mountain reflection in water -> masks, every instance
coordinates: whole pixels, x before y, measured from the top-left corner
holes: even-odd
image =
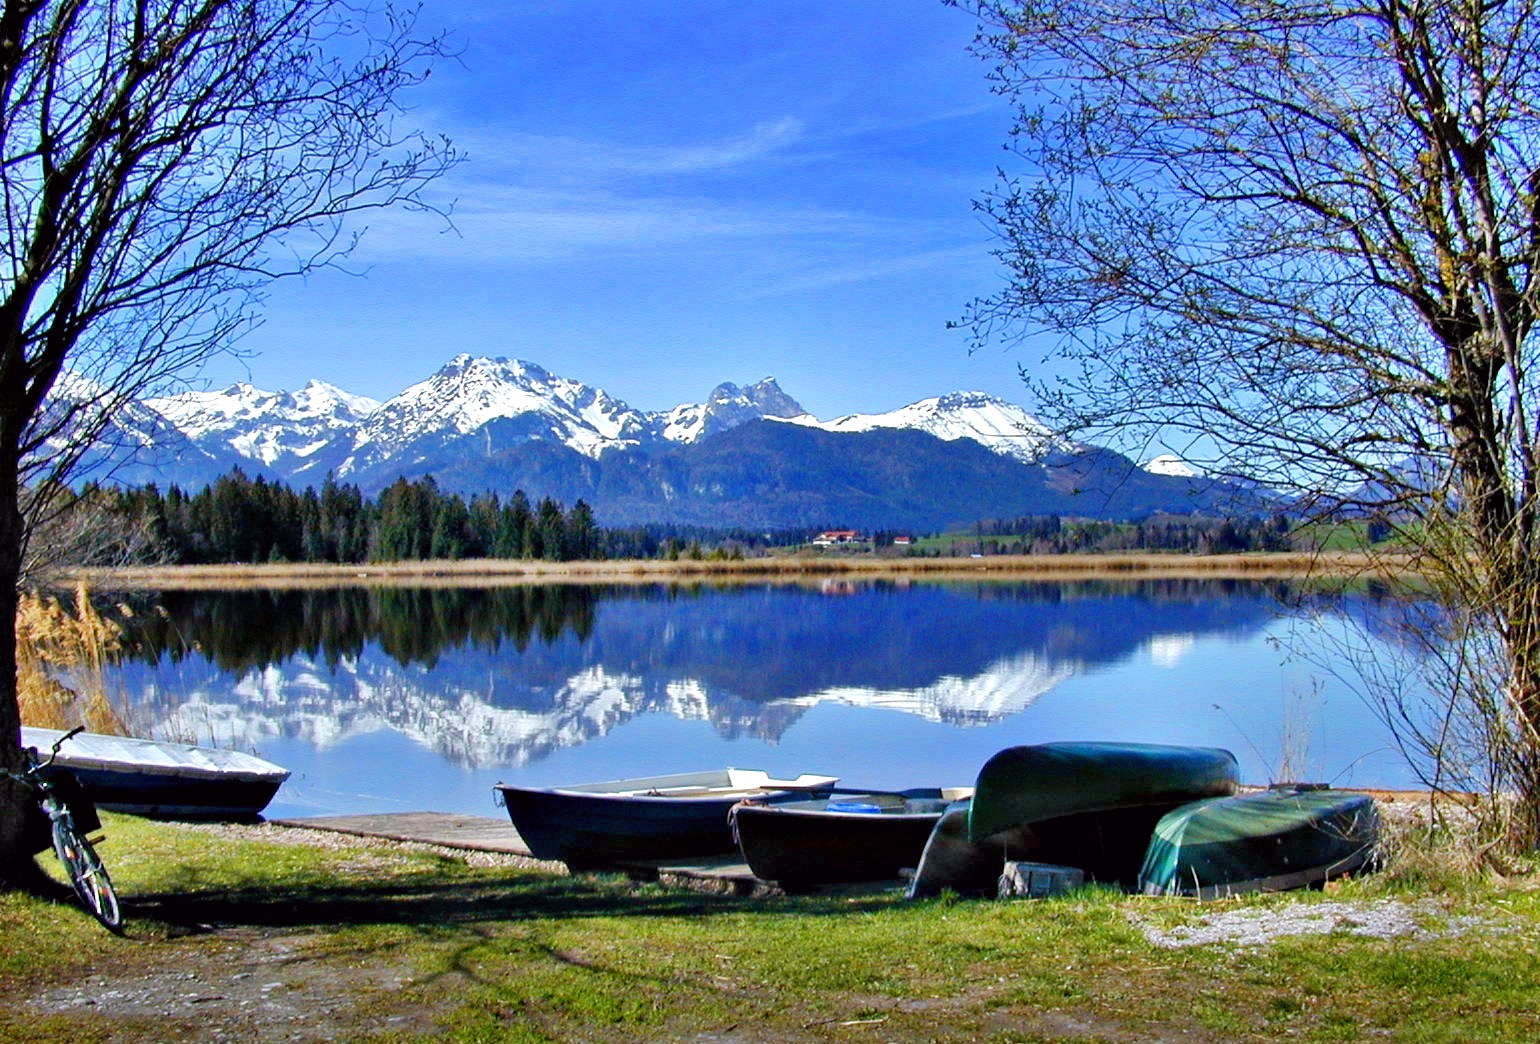
[[[126,651],[115,678],[141,731],[239,747],[301,762],[318,811],[363,811],[361,793],[391,790],[389,778],[347,782],[348,772],[390,773],[409,759],[421,772],[455,774],[470,791],[495,777],[536,784],[720,765],[833,772],[867,786],[966,784],[978,762],[998,746],[1078,736],[1229,745],[1256,776],[1274,771],[1257,740],[1300,742],[1277,734],[1302,693],[1320,703],[1319,683],[1300,678],[1271,643],[1292,591],[1287,585],[1232,581],[1163,580],[1132,583],[848,583],[820,585],[407,588],[162,593],[134,607]],[[1311,741],[1333,774],[1365,752],[1336,746]],[[1052,710],[1034,705],[1053,691]]]

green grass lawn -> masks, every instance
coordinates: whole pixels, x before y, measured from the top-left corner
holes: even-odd
[[[1535,1040],[1540,1034],[1540,891],[1533,880],[1467,881],[1434,890],[1371,876],[1330,890],[1209,903],[1128,897],[1093,888],[1050,900],[1007,902],[940,900],[912,903],[891,892],[787,898],[726,898],[606,877],[563,877],[508,865],[474,866],[439,853],[375,846],[328,847],[224,837],[190,828],[108,816],[103,853],[124,900],[129,938],[113,938],[74,906],[14,894],[0,898],[0,1039],[148,1040],[335,1035],[338,1039],[593,1040],[835,1040],[1274,1039]],[[1298,913],[1301,903],[1328,917],[1331,931],[1251,945],[1223,941],[1167,949],[1150,938],[1225,920]],[[1388,940],[1355,934],[1393,913],[1417,931]]]

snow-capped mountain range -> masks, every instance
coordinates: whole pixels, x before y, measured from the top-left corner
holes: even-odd
[[[219,391],[193,392],[146,401],[196,445],[215,456],[235,455],[258,466],[280,472],[299,472],[381,407],[379,400],[351,395],[327,383],[313,380],[296,392],[269,392],[241,382]]]
[[[1202,477],[1178,460],[1159,458],[1144,469],[1109,451],[1059,438],[1025,409],[983,392],[960,392],[926,399],[889,412],[818,420],[769,378],[748,386],[719,384],[703,402],[655,412],[639,411],[599,388],[554,374],[531,362],[465,354],[383,403],[314,380],[296,392],[268,391],[245,384],[144,400],[105,441],[97,469],[125,482],[156,481],[195,489],[234,468],[301,487],[320,484],[328,474],[373,493],[400,477],[433,476],[442,487],[470,494],[487,491],[588,500],[609,522],[666,521],[761,525],[814,523],[906,526],[1027,513],[1129,514],[1155,509],[1188,510]],[[1066,497],[1105,488],[1108,499]],[[156,426],[154,438],[137,430]]]
[[[887,413],[844,416],[824,422],[810,414],[768,377],[745,388],[727,382],[716,387],[705,402],[658,412],[640,412],[602,390],[554,374],[529,361],[459,355],[430,377],[383,403],[313,380],[297,393],[263,391],[241,382],[219,391],[191,392],[147,401],[206,452],[235,455],[256,466],[296,475],[314,471],[324,461],[343,479],[368,472],[384,462],[423,456],[422,442],[444,443],[474,435],[487,443],[499,425],[506,440],[561,444],[587,457],[669,443],[689,444],[752,420],[781,420],[833,432],[863,432],[879,429],[913,429],[947,440],[969,438],[1004,456],[1034,464],[1050,448],[1072,449],[1022,408],[980,392],[955,393],[921,401]]]
[[[255,750],[276,735],[294,736],[322,750],[369,732],[393,729],[464,767],[523,765],[596,739],[647,713],[660,713],[684,720],[711,722],[720,733],[776,740],[807,711],[824,703],[905,713],[929,721],[977,728],[1019,713],[1076,671],[1073,667],[1053,665],[1028,652],[1000,659],[977,677],[942,677],[930,685],[907,690],[844,686],[761,704],[715,690],[696,679],[662,680],[590,667],[542,686],[539,709],[500,705],[483,690],[434,689],[432,676],[407,670],[386,656],[342,660],[328,667],[302,657],[236,678],[199,666],[182,668],[182,701],[170,707],[155,707],[154,682],[134,680],[150,692],[131,695],[152,735],[204,737],[219,745]]]

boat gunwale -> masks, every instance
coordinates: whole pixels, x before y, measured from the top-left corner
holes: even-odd
[[[53,764],[63,769],[111,774],[127,774],[186,780],[202,780],[218,782],[282,784],[292,776],[292,771],[253,754],[231,749],[89,732],[89,743],[123,748],[123,756],[114,757],[100,752],[90,753],[78,750],[80,736],[62,744]],[[40,748],[57,741],[66,731],[38,726],[22,726],[22,745]],[[170,755],[194,753],[216,763],[206,764],[148,760],[133,753],[153,749]]]
[[[1227,898],[1255,892],[1268,892],[1294,890],[1352,872],[1370,861],[1374,847],[1374,842],[1368,842],[1349,855],[1332,863],[1286,873],[1220,884],[1200,885],[1194,888],[1162,888],[1157,885],[1143,883],[1138,894],[1153,897],[1208,899]]]
[[[538,787],[498,782],[492,788],[502,793],[536,794],[586,800],[658,803],[668,805],[733,802],[764,795],[803,792],[814,793],[834,788],[840,777],[806,773],[790,780],[776,779],[763,772],[764,781],[754,784],[723,784],[719,786],[682,784],[669,788],[660,788],[648,782],[677,779],[692,775],[718,774],[721,770],[711,773],[684,774],[616,780],[585,784]],[[621,783],[647,785],[624,790],[598,789]],[[681,791],[677,793],[665,793],[669,789]]]
[[[54,763],[55,767],[75,771],[159,777],[178,780],[239,783],[283,783],[292,776],[291,770],[283,769],[267,773],[250,770],[216,769],[193,766],[168,766],[122,760],[112,761],[67,757],[62,752]]]
[[[945,813],[951,803],[944,803],[941,808],[930,811],[909,811],[901,806],[880,807],[875,811],[853,811],[838,809],[787,808],[785,804],[758,804],[751,801],[741,803],[734,807],[735,814],[746,810],[752,814],[767,813],[785,816],[850,819],[864,821],[905,819],[910,820],[938,818]]]

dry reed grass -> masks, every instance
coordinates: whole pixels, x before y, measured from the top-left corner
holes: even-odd
[[[1380,849],[1380,882],[1391,889],[1404,888],[1425,891],[1457,891],[1485,878],[1511,886],[1523,880],[1530,888],[1540,884],[1533,858],[1514,858],[1502,843],[1502,831],[1493,832],[1493,811],[1482,807],[1486,799],[1476,794],[1438,794],[1426,791],[1373,791],[1382,821]]]
[[[22,594],[16,621],[16,642],[18,697],[22,722],[32,726],[67,729],[82,725],[94,733],[127,734],[126,720],[106,690],[104,667],[110,654],[120,646],[121,633],[117,625],[102,616],[92,604],[87,586],[77,585],[73,612],[57,598],[36,592]],[[73,685],[66,685],[60,678],[67,678]]]
[[[1034,579],[1069,580],[1169,578],[1264,579],[1312,576],[1348,577],[1399,569],[1411,570],[1411,561],[1349,552],[1194,555],[1150,553],[987,556],[979,559],[904,557],[779,556],[735,561],[681,560],[637,560],[564,562],[497,560],[404,562],[346,565],[322,563],[131,567],[81,571],[68,578],[97,588],[183,590],[241,587],[441,586],[585,583],[649,583],[704,580],[758,582],[820,578]]]

